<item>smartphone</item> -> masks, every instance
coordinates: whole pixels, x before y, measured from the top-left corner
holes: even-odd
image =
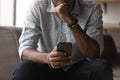
[[[57,45],[57,49],[58,51],[68,53],[66,54],[71,55],[72,51],[72,43],[70,42],[59,42]]]

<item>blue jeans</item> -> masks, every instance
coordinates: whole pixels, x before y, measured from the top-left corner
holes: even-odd
[[[67,71],[63,71],[62,69],[53,69],[49,68],[49,66],[45,64],[41,64],[35,63],[28,61],[22,61],[19,63],[17,65],[14,72],[13,76],[13,80],[113,80],[112,77],[113,79],[112,69],[110,65],[104,60],[100,59],[94,59],[96,60],[89,61],[87,60],[81,61],[73,65],[73,67]]]

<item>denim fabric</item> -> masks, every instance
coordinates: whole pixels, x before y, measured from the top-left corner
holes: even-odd
[[[67,73],[70,74],[68,77],[71,79],[69,80],[113,80],[113,73],[111,65],[106,61],[102,59],[94,59],[96,60],[89,61],[87,60],[81,61],[78,63],[74,64],[72,68],[70,70],[69,69]],[[69,76],[71,75],[71,77]]]

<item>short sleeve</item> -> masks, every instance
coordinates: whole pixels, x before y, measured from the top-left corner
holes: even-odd
[[[22,56],[22,52],[23,54],[24,49],[28,48],[32,48],[36,49],[38,41],[41,35],[40,36],[41,32],[40,25],[40,19],[39,21],[40,17],[40,9],[39,5],[36,1],[34,2],[32,3],[34,4],[31,4],[26,13],[26,16],[24,20],[24,25],[21,36],[20,35],[19,42],[20,46],[19,47],[19,53],[20,59]]]
[[[98,4],[96,4],[92,13],[90,17],[87,25],[85,26],[87,26],[86,29],[86,34],[90,36],[92,39],[96,40],[99,45],[100,49],[100,56],[102,54],[103,50],[104,46],[103,48],[104,43],[103,36],[103,27],[102,14],[102,10],[100,5]]]

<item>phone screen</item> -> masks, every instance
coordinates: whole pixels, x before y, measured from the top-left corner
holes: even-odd
[[[66,54],[71,55],[72,49],[72,43],[68,42],[60,42],[59,44],[58,42],[57,49],[58,51],[68,53]]]

